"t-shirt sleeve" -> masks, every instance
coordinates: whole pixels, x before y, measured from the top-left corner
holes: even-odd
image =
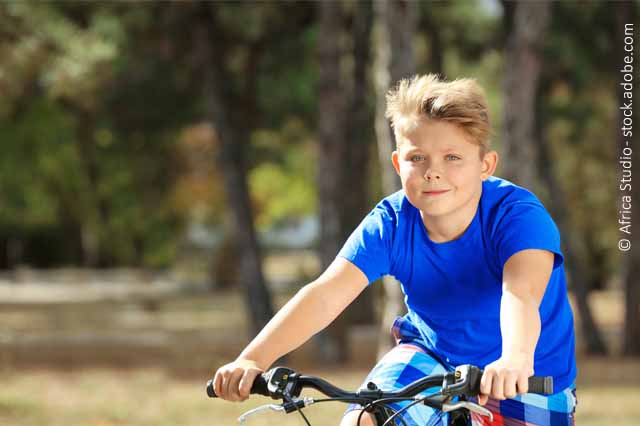
[[[368,214],[350,236],[338,254],[338,256],[342,257],[348,260],[360,269],[367,277],[370,283],[377,280],[385,275],[389,274],[391,253],[393,226],[393,220],[392,216],[382,205],[378,205]]]
[[[520,251],[528,249],[541,249],[553,252],[555,256],[553,269],[560,267],[563,263],[559,230],[551,217],[544,207],[540,204],[528,202],[516,202],[508,209],[497,228],[495,238],[497,252],[501,268],[512,255]]]

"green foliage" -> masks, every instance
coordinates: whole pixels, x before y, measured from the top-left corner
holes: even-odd
[[[262,162],[252,170],[249,176],[250,187],[256,209],[256,220],[259,227],[264,228],[292,219],[300,218],[312,214],[316,211],[316,194],[315,187],[316,171],[315,162],[316,155],[312,141],[308,132],[300,120],[292,120],[284,124],[283,130],[277,131],[262,130],[254,133],[253,144],[257,151],[261,153],[270,160]]]
[[[3,156],[0,156],[0,183],[4,201],[0,213],[0,221],[7,227],[25,228],[31,226],[52,225],[62,208],[58,195],[63,193],[68,195],[82,193],[82,188],[78,187],[78,159],[75,151],[70,143],[72,137],[68,129],[73,119],[57,108],[50,100],[41,98],[29,105],[21,120],[11,123],[4,121],[0,123],[0,137],[3,141]],[[80,204],[75,207],[81,207],[81,200],[75,199]]]
[[[202,201],[192,198],[176,202],[176,193],[186,171],[178,167],[176,143],[182,131],[202,119],[203,102],[196,69],[191,66],[189,38],[179,33],[195,15],[196,6],[91,4],[14,2],[0,5],[2,27],[10,30],[10,38],[0,45],[5,60],[0,66],[0,85],[8,94],[0,99],[0,130],[6,155],[0,159],[2,197],[0,213],[0,239],[15,236],[29,246],[34,232],[45,233],[59,244],[71,229],[73,237],[57,249],[75,259],[78,243],[83,247],[84,235],[93,235],[101,264],[144,264],[155,267],[169,264],[174,259],[183,224],[192,218]],[[256,132],[256,153],[265,153],[271,160],[252,154],[256,205],[261,225],[267,226],[291,214],[302,216],[314,209],[313,168],[304,163],[314,108],[313,27],[301,37],[291,37],[286,28],[289,19],[307,20],[313,5],[296,5],[287,16],[282,13],[282,4],[210,4],[226,42],[223,54],[230,70],[243,70],[256,50],[255,44],[267,42],[258,65],[258,100],[263,130]],[[196,189],[192,197],[204,196],[213,206],[205,210],[212,220],[222,220],[220,196],[212,197]],[[266,133],[289,151],[282,161],[275,145],[259,147]],[[215,187],[222,177],[209,174],[195,185]],[[239,71],[229,93],[243,89],[246,82]],[[310,53],[296,57],[289,55],[291,49]],[[211,151],[210,163],[214,165],[215,156]]]
[[[314,214],[316,210],[316,194],[312,186],[302,177],[291,172],[288,173],[275,165],[266,164],[260,166],[253,171],[251,177],[251,188],[255,193],[254,198],[263,208],[258,210],[256,219],[258,226],[264,229],[287,220],[300,218],[306,215]]]
[[[300,34],[290,37],[275,45],[270,50],[270,54],[265,56],[259,76],[259,109],[264,113],[264,125],[271,127],[277,127],[282,124],[283,117],[293,116],[302,119],[307,128],[312,129],[315,123],[316,107],[316,88],[318,75],[317,66],[314,60],[315,41],[317,36],[315,26],[309,26]],[[302,52],[302,55],[291,55],[290,52]]]
[[[9,51],[11,59],[3,66],[16,68],[31,66],[22,79],[15,78],[7,83],[17,95],[32,86],[31,100],[4,98],[0,128],[8,155],[2,157],[1,184],[5,206],[0,214],[0,226],[17,234],[29,235],[29,227],[47,227],[62,235],[69,225],[76,227],[78,235],[88,230],[97,236],[101,250],[102,262],[131,263],[147,262],[156,266],[170,262],[177,231],[175,215],[166,207],[171,165],[171,145],[176,131],[168,109],[143,107],[143,125],[119,115],[119,109],[139,93],[126,91],[135,84],[113,85],[118,78],[124,78],[129,70],[122,66],[118,72],[110,65],[122,56],[122,44],[126,41],[124,29],[118,17],[110,10],[94,4],[81,10],[86,16],[86,26],[75,23],[76,15],[66,16],[66,6],[20,3],[9,7],[12,18],[22,26],[16,42],[2,47]],[[168,96],[156,105],[172,105],[166,91],[146,87],[143,95],[161,93]],[[97,182],[89,179],[89,161],[96,161]],[[108,216],[106,222],[100,214],[106,207]],[[83,144],[91,151],[81,155]],[[66,250],[75,250],[70,242]],[[144,111],[162,113],[155,116]]]
[[[211,43],[216,58],[230,77],[222,88],[224,97],[232,96],[236,106],[227,114],[247,129],[248,157],[248,177],[258,226],[263,229],[316,212],[316,150],[315,135],[318,72],[316,58],[316,4],[267,2],[151,3],[4,2],[0,6],[0,138],[4,153],[0,159],[0,247],[12,238],[22,240],[25,246],[53,247],[50,254],[53,263],[81,263],[82,239],[88,235],[97,240],[103,264],[140,264],[163,267],[174,261],[185,224],[194,219],[221,225],[225,212],[222,179],[216,164],[216,141],[200,145],[181,144],[186,132],[203,124],[206,108],[191,27],[208,7],[217,36]],[[568,200],[574,232],[583,237],[584,256],[590,259],[603,252],[610,272],[615,262],[615,184],[615,74],[611,65],[616,46],[612,5],[599,2],[574,3],[555,2],[550,32],[544,47],[545,64],[542,70],[543,112],[556,169]],[[501,79],[505,72],[501,50],[504,42],[500,8],[487,8],[487,1],[420,2],[415,47],[418,72],[433,72],[431,56],[439,39],[445,74],[450,78],[473,76],[486,88],[496,135],[501,133]],[[182,164],[185,155],[210,165],[205,167]],[[255,92],[255,105],[248,101]]]
[[[547,137],[553,149],[552,159],[569,206],[573,239],[579,243],[580,256],[588,260],[584,262],[591,269],[591,277],[601,277],[616,273],[620,252],[616,249],[617,185],[617,137],[616,60],[614,9],[605,3],[591,2],[577,8],[567,3],[554,3],[550,34],[545,46],[545,66],[542,71],[543,101],[542,119],[547,125]]]

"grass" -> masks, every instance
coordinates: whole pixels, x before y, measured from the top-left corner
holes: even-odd
[[[24,308],[0,309],[0,426],[159,426],[234,425],[239,414],[271,401],[260,396],[239,404],[205,398],[204,384],[212,368],[231,359],[247,340],[246,316],[241,295],[233,292],[222,292],[178,297],[165,301],[155,309],[146,309],[134,303],[100,303],[59,306],[55,304]],[[579,362],[577,425],[583,426],[613,424],[620,426],[637,426],[640,421],[640,360],[580,357]],[[594,313],[611,347],[618,349],[622,311],[620,292],[598,292],[591,295]],[[376,339],[364,339],[360,332],[358,359],[354,361],[355,368],[302,370],[306,373],[319,375],[342,387],[357,388],[371,364],[361,355],[372,352]],[[305,411],[313,425],[336,425],[345,407],[338,403],[311,406]],[[249,420],[246,426],[305,425],[298,414],[269,413]],[[310,348],[289,360],[292,366],[308,364]],[[286,297],[283,292],[275,303],[281,305]]]
[[[0,394],[0,424],[14,426],[167,426],[172,425],[191,426],[234,425],[238,416],[245,411],[271,401],[262,397],[255,397],[243,403],[233,403],[208,399],[204,392],[204,382],[207,376],[178,377],[158,368],[128,370],[111,368],[105,369],[92,368],[69,372],[46,370],[4,371]],[[614,424],[618,426],[637,426],[640,418],[640,393],[639,380],[640,362],[625,361],[613,365],[609,359],[583,361],[581,368],[584,374],[603,379],[578,381],[579,405],[575,424],[583,426]],[[336,425],[345,406],[337,403],[327,403],[310,407],[305,411],[313,425]],[[367,371],[342,369],[325,372],[312,371],[309,373],[322,374],[337,385],[352,388],[357,387]],[[298,414],[267,413],[249,420],[247,426],[304,425]],[[604,371],[615,368],[622,364],[622,370],[618,369],[619,379],[589,373],[594,370]]]
[[[113,369],[89,369],[75,372],[46,371],[12,372],[3,378],[0,394],[0,425],[33,426],[45,424],[51,426],[111,426],[134,425],[146,426],[193,425],[231,425],[236,423],[236,419],[242,412],[271,400],[259,397],[240,404],[208,399],[204,392],[204,377],[188,379],[175,377],[158,369],[139,369],[130,371]],[[337,418],[345,407],[334,404],[309,408],[308,413],[316,424],[331,424],[333,419]],[[299,418],[272,413],[264,415],[247,424],[254,425],[299,425]],[[347,374],[352,383],[344,382],[345,375],[341,374],[343,384],[355,385],[360,379],[359,375]]]

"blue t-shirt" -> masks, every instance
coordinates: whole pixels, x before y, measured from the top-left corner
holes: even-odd
[[[554,267],[540,306],[541,333],[535,352],[534,367],[536,376],[554,376],[554,389],[561,390],[572,384],[576,375],[573,315],[568,301],[559,231],[545,208],[534,194],[504,179],[491,177],[483,182],[481,199],[473,220],[462,236],[452,241],[437,243],[430,240],[418,209],[411,204],[402,190],[382,200],[368,215],[348,239],[339,254],[357,266],[372,282],[386,275],[392,275],[401,283],[410,320],[420,331],[424,345],[438,357],[451,365],[472,364],[483,367],[501,356],[500,306],[504,263],[516,252],[527,249],[543,249],[555,253]]]

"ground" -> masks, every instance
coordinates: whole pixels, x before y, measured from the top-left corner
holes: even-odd
[[[90,368],[65,372],[51,369],[4,372],[0,392],[0,424],[14,426],[125,426],[164,426],[174,425],[189,426],[234,425],[238,416],[245,411],[258,405],[270,403],[269,398],[255,397],[241,404],[209,399],[205,394],[206,375],[177,376],[159,368],[127,369],[116,368],[100,369]],[[640,412],[639,362],[612,362],[606,359],[582,361],[580,377],[591,377],[578,382],[579,401],[576,424],[582,426],[598,426],[608,424],[620,426],[637,426]],[[313,425],[334,425],[344,409],[343,404],[329,403],[310,407],[305,411]],[[366,372],[362,369],[308,370],[308,372],[325,376],[335,384],[346,387],[356,387]],[[304,425],[298,414],[267,413],[249,420],[247,426]]]
[[[259,396],[241,405],[207,398],[204,384],[216,367],[233,358],[248,338],[243,301],[237,292],[182,292],[137,290],[130,293],[117,287],[106,288],[93,285],[81,290],[61,286],[0,285],[0,425],[21,426],[95,426],[232,425],[243,411],[271,401]],[[640,360],[584,357],[579,350],[579,363],[577,424],[586,426],[608,424],[627,426],[640,425]],[[338,367],[321,366],[312,362],[313,346],[306,345],[287,361],[288,365],[305,373],[320,375],[340,386],[356,389],[374,360],[375,330],[360,329],[358,347],[351,365]],[[592,300],[596,318],[614,352],[619,349],[622,309],[620,291],[593,293]],[[335,425],[345,406],[334,403],[310,407],[307,413],[313,425]],[[248,421],[246,425],[304,425],[298,414],[269,413]],[[287,290],[280,290],[276,304],[282,304],[288,296]]]

